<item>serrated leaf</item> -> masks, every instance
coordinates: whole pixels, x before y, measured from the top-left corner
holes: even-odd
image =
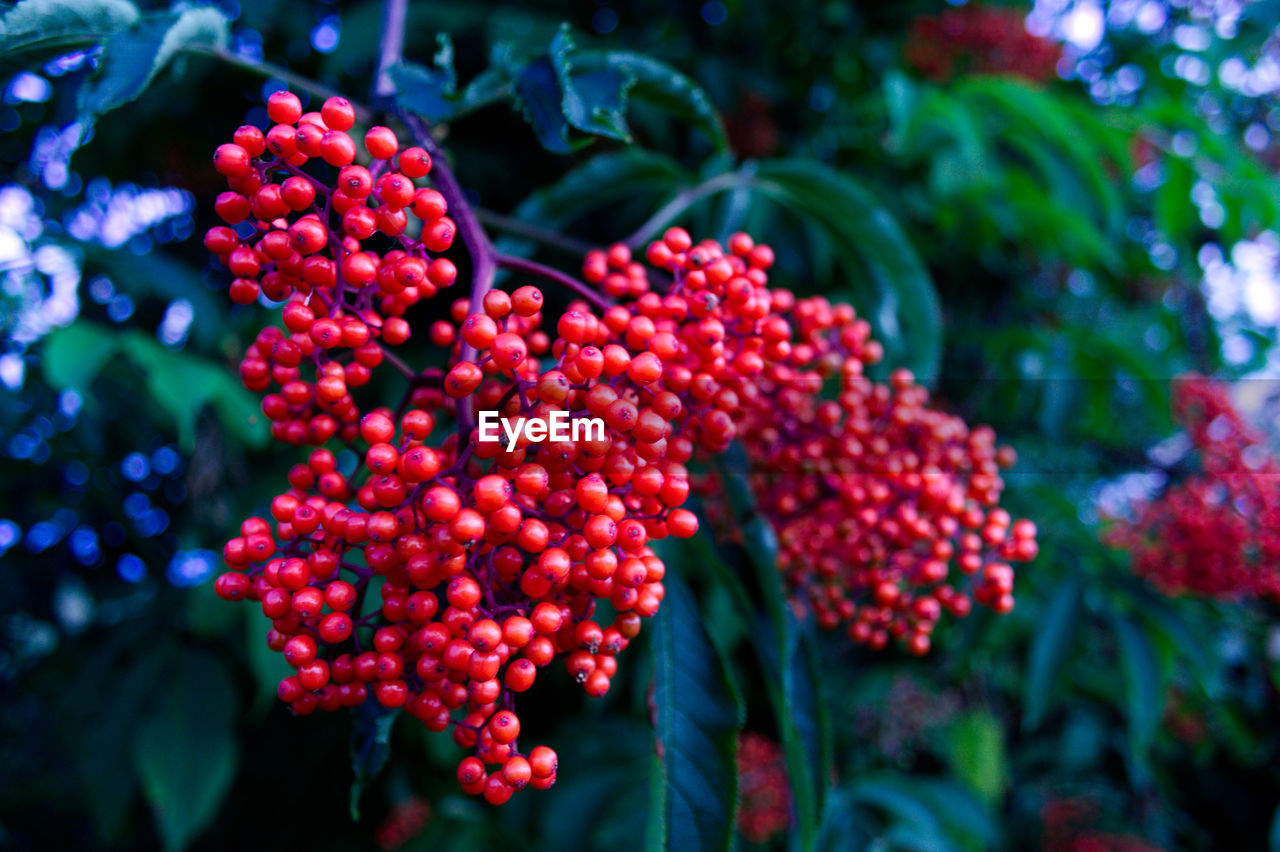
[[[0,19],[0,56],[10,58],[19,53],[83,44],[98,43],[135,23],[140,15],[136,6],[126,0],[22,0],[3,13]]]
[[[194,652],[186,655],[172,680],[162,681],[152,711],[141,724],[133,743],[133,761],[145,795],[154,812],[159,832],[168,850],[184,849],[214,818],[235,776],[239,752],[233,727],[236,711],[234,686],[222,663],[206,653]]]
[[[375,701],[366,701],[357,709],[357,722],[351,734],[350,748],[353,776],[349,799],[350,814],[353,821],[359,821],[359,798],[386,765],[390,754],[390,737],[393,724],[399,713],[399,708],[387,708]]]
[[[687,588],[676,574],[669,573],[665,579],[666,595],[653,628],[654,698],[657,722],[657,735],[663,751],[663,781],[651,806],[658,809],[665,827],[662,848],[677,850],[728,850],[733,844],[737,778],[735,754],[742,698],[734,691],[725,663],[711,641]]]
[[[951,746],[950,762],[955,776],[989,805],[995,803],[1002,796],[1008,785],[1009,776],[1003,730],[998,721],[986,710],[977,710],[960,717],[953,725],[949,739]]]
[[[403,62],[391,67],[388,71],[396,86],[395,100],[399,106],[432,122],[441,122],[450,119],[454,109],[452,82],[448,75],[434,69],[430,69],[414,63]]]
[[[514,214],[518,219],[543,224],[566,224],[599,207],[646,192],[660,193],[672,191],[689,180],[689,174],[679,163],[665,155],[633,148],[620,151],[597,155],[564,175],[558,181],[535,192],[517,207]]]
[[[561,108],[563,115],[571,126],[584,132],[629,142],[631,137],[625,118],[627,91],[634,79],[618,69],[609,67],[582,70],[577,68],[574,47],[568,25],[563,25],[552,41],[549,58],[555,70],[562,93]]]
[[[1039,621],[1029,653],[1023,696],[1024,712],[1023,729],[1032,730],[1040,724],[1049,708],[1055,689],[1062,677],[1062,668],[1074,638],[1077,623],[1081,615],[1081,583],[1073,573],[1056,588],[1043,616]]]
[[[563,97],[554,66],[549,58],[542,57],[533,60],[522,68],[515,79],[516,104],[534,131],[540,144],[549,151],[559,154],[567,154],[582,146],[587,141],[571,142],[569,131],[570,126],[563,113],[561,106]]]
[[[664,111],[684,120],[707,137],[717,153],[729,150],[728,138],[719,114],[702,88],[691,79],[670,65],[642,54],[625,51],[579,51],[573,55],[573,65],[577,73],[584,74],[595,71],[608,71],[618,74],[628,82],[626,93],[630,98],[645,101]]]
[[[78,94],[78,107],[84,121],[88,121],[137,98],[180,50],[196,46],[222,47],[228,39],[229,23],[224,14],[212,6],[191,6],[176,12],[166,12],[145,16],[109,38],[105,44],[101,61],[97,69]]]

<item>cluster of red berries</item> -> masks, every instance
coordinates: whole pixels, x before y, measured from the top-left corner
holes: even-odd
[[[969,428],[961,419],[928,406],[928,392],[905,370],[895,370],[887,384],[873,382],[864,375],[867,327],[848,309],[817,298],[796,303],[796,324],[814,352],[810,366],[782,371],[760,384],[756,410],[742,436],[752,463],[751,486],[779,538],[779,567],[815,612],[819,625],[830,630],[843,624],[851,640],[878,650],[897,637],[911,653],[923,654],[930,648],[930,635],[944,610],[963,618],[976,602],[1003,614],[1013,609],[1013,562],[1028,562],[1038,553],[1033,522],[1013,519],[998,504],[1003,484],[998,470],[1013,463],[1012,449],[998,446],[989,427]],[[820,391],[829,377],[838,381],[835,399],[825,398]],[[961,581],[951,583],[953,562]]]
[[[935,15],[917,16],[913,22],[904,50],[904,58],[910,66],[923,75],[937,82],[943,82],[965,73],[1018,75],[1036,82],[1054,79],[1061,56],[1061,47],[1050,40],[1027,32],[1022,11],[1010,8],[992,8],[970,3]]]
[[[1051,797],[1041,806],[1041,817],[1043,828],[1042,849],[1046,852],[1163,852],[1162,848],[1134,835],[1099,831],[1095,828],[1100,818],[1100,809],[1096,801],[1088,797]]]
[[[295,95],[277,92],[268,103],[271,131],[243,128],[214,157],[231,188],[216,205],[228,225],[212,229],[205,241],[233,273],[232,299],[282,299],[283,328],[267,326],[249,348],[239,370],[246,386],[260,392],[277,440],[318,446],[336,437],[363,457],[356,470],[341,470],[334,452],[319,446],[289,472],[289,487],[272,500],[270,518],[249,518],[223,549],[229,570],[215,584],[219,596],[257,602],[272,623],[266,642],[296,669],[277,690],[296,714],[353,707],[369,700],[407,712],[473,751],[457,767],[462,789],[498,804],[526,785],[544,789],[556,780],[557,756],[546,746],[521,751],[513,696],[531,689],[540,669],[559,659],[591,697],[607,693],[619,653],[659,608],[665,569],[648,544],[667,535],[690,536],[698,530],[696,516],[681,507],[689,493],[686,467],[696,441],[725,443],[721,425],[674,430],[684,405],[662,380],[679,345],[644,312],[614,306],[598,318],[585,303],[573,303],[555,324],[555,340],[541,330],[543,295],[535,286],[479,294],[476,312],[463,299],[429,329],[431,342],[451,353],[447,369],[415,372],[387,350],[409,337],[405,309],[454,281],[454,265],[430,254],[447,249],[455,231],[440,193],[413,183],[430,172],[430,157],[420,148],[401,151],[390,129],[373,127],[364,138],[372,167],[355,165],[351,106],[336,97],[305,116]],[[607,428],[580,441],[529,442],[527,429],[514,444],[480,441],[474,422],[483,408],[533,420],[599,418]],[[396,412],[356,402],[372,371],[389,362],[405,373],[410,387]],[[316,155],[338,172],[329,186],[299,168]]]
[[[739,737],[736,757],[739,786],[737,825],[742,836],[751,843],[764,844],[775,835],[788,829],[791,818],[791,795],[783,753],[778,743],[754,732],[743,732]]]
[[[456,229],[441,193],[414,183],[431,173],[432,157],[420,146],[401,149],[392,129],[373,126],[363,137],[371,167],[354,163],[359,149],[351,134],[355,119],[353,108],[344,98],[329,98],[319,112],[304,113],[298,97],[281,91],[268,99],[268,116],[274,124],[265,134],[257,127],[244,125],[214,155],[214,168],[227,179],[229,190],[218,196],[214,209],[227,224],[209,229],[203,242],[235,276],[228,295],[237,303],[250,304],[262,297],[284,303],[284,329],[269,326],[249,349],[239,371],[246,387],[259,392],[278,386],[263,405],[275,438],[295,444],[321,445],[336,435],[349,442],[356,438],[359,414],[349,390],[368,384],[373,370],[384,362],[386,347],[404,344],[411,331],[403,316],[408,308],[454,282],[458,273],[452,261],[432,255],[450,248]],[[316,159],[337,170],[333,183],[325,183],[301,168]],[[377,237],[393,246],[382,252],[370,247]]]
[[[380,849],[389,850],[402,846],[423,832],[433,814],[430,805],[424,798],[410,797],[395,803],[375,831],[375,842]]]
[[[1103,535],[1106,542],[1130,552],[1134,570],[1167,595],[1190,594],[1228,599],[1256,597],[1280,600],[1280,462],[1266,446],[1264,436],[1246,421],[1233,405],[1227,385],[1191,374],[1174,380],[1172,398],[1173,412],[1197,452],[1200,471],[1170,486],[1157,498],[1134,507],[1134,518],[1115,522]]]

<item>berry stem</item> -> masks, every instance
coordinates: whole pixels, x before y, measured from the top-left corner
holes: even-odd
[[[653,240],[673,221],[681,214],[698,202],[710,196],[724,191],[741,188],[750,188],[758,183],[751,171],[743,169],[735,171],[722,173],[691,187],[681,190],[647,220],[632,234],[621,242],[634,250]]]
[[[495,229],[513,234],[563,251],[579,258],[595,247],[589,242],[548,230],[513,217],[478,207],[476,213],[479,220]]]
[[[605,296],[574,277],[565,274],[555,269],[527,259],[505,254],[496,254],[494,259],[498,268],[514,272],[536,276],[558,284],[570,290],[601,310],[606,309],[612,305]]]

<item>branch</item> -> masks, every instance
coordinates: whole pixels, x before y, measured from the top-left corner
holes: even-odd
[[[563,251],[580,257],[596,247],[589,242],[565,235],[528,223],[516,218],[481,208],[477,208],[476,215],[480,221],[495,228]]]
[[[735,171],[717,175],[697,185],[680,191],[666,204],[657,211],[631,235],[621,242],[634,250],[653,239],[682,213],[704,198],[727,190],[752,186],[755,182],[752,174],[747,171]]]
[[[497,267],[509,271],[531,275],[553,282],[570,290],[602,311],[612,306],[610,300],[603,294],[593,289],[583,282],[555,269],[530,260],[510,255],[497,254],[495,258]]]
[[[384,9],[383,27],[377,71],[374,77],[374,97],[376,101],[395,95],[395,84],[389,73],[389,69],[401,61],[404,43],[407,14],[407,0],[387,0]]]
[[[321,98],[344,97],[340,92],[280,66],[267,62],[248,59],[224,48],[213,47],[205,45],[192,44],[182,47],[185,52],[207,56],[224,62],[234,67],[249,71],[267,78],[277,78],[284,81],[290,90],[307,92]],[[367,122],[372,118],[373,110],[367,106],[354,101],[350,101],[358,121]]]

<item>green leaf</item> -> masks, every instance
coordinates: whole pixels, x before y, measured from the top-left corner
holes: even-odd
[[[951,749],[950,760],[954,774],[988,804],[993,804],[999,800],[1008,786],[1009,778],[1003,729],[993,715],[984,710],[976,710],[959,718],[953,725],[950,738]]]
[[[619,69],[607,67],[583,70],[575,69],[575,60],[570,55],[574,48],[568,25],[564,25],[552,41],[550,57],[563,93],[561,107],[565,119],[578,130],[627,142],[632,140],[625,118],[627,91],[634,80]]]
[[[71,388],[85,397],[95,377],[116,354],[118,343],[117,335],[104,327],[93,323],[82,321],[50,333],[44,340],[42,361],[45,377],[52,386],[58,389]]]
[[[352,821],[359,821],[359,801],[362,794],[375,779],[387,763],[390,753],[390,737],[393,724],[399,713],[398,708],[387,708],[375,701],[366,701],[357,711],[358,720],[352,732],[350,744],[350,754],[354,776],[350,790],[349,805]]]
[[[581,51],[574,54],[573,64],[576,71],[583,74],[594,71],[609,71],[620,75],[629,82],[627,93],[630,98],[646,102],[686,122],[708,138],[716,152],[725,152],[729,148],[727,136],[721,117],[705,92],[698,84],[672,66],[643,54],[626,51]]]
[[[201,652],[187,653],[173,678],[162,684],[151,714],[143,721],[133,743],[133,761],[145,795],[154,812],[158,828],[167,850],[184,849],[213,820],[234,778],[239,754],[233,727],[237,704],[233,684],[223,665],[216,658]]]
[[[174,428],[184,450],[191,451],[195,444],[195,423],[206,404],[213,407],[224,427],[240,441],[251,446],[264,446],[270,436],[257,402],[226,366],[189,353],[169,350],[142,329],[134,329],[121,334],[87,321],[81,321],[49,335],[44,344],[46,378],[54,388],[73,388],[85,394],[96,376],[110,361],[121,355],[142,372],[147,390]]]
[[[440,33],[437,37],[438,48],[433,58],[434,68],[428,68],[409,62],[402,62],[391,67],[388,72],[396,85],[395,99],[398,105],[433,122],[443,122],[452,117],[459,107],[456,89],[457,81],[453,61],[453,45],[447,34]]]
[[[1039,726],[1048,710],[1056,687],[1063,678],[1062,668],[1074,639],[1076,626],[1081,616],[1081,585],[1077,576],[1071,573],[1055,590],[1039,623],[1030,648],[1023,694],[1024,713],[1023,728],[1029,731]]]
[[[136,6],[126,0],[22,0],[4,12],[0,20],[0,57],[13,58],[15,54],[81,44],[98,43],[135,23],[140,15]]]
[[[796,620],[777,566],[778,542],[772,528],[757,511],[745,477],[749,462],[737,443],[716,463],[738,525],[743,533],[746,556],[754,567],[771,631],[751,631],[765,672],[765,681],[774,709],[787,766],[801,848],[813,848],[831,768],[831,750],[829,722],[820,691],[818,650],[812,632],[803,628]]]
[[[78,106],[83,120],[91,122],[94,118],[136,99],[179,51],[195,46],[223,47],[228,39],[229,22],[221,12],[212,6],[190,6],[175,12],[171,11],[145,16],[107,39],[100,64],[94,74],[78,93]]]
[[[534,131],[540,144],[549,151],[560,154],[570,153],[585,144],[586,140],[570,141],[570,126],[563,113],[561,105],[563,98],[555,68],[551,59],[547,57],[541,57],[530,62],[517,74],[515,81],[516,104]]]
[[[1192,190],[1197,180],[1197,176],[1189,161],[1176,156],[1168,155],[1161,160],[1165,178],[1156,191],[1154,202],[1153,217],[1155,224],[1169,241],[1182,245],[1190,238],[1192,229],[1200,223],[1191,199]]]
[[[735,753],[742,699],[734,690],[725,663],[708,636],[690,593],[678,576],[669,572],[664,581],[666,596],[653,628],[654,698],[657,721],[657,735],[663,751],[663,780],[652,803],[665,823],[664,848],[676,850],[728,850],[733,844],[737,779]]]
[[[857,302],[876,329],[893,362],[910,367],[924,384],[931,383],[937,376],[942,344],[942,314],[939,300],[930,275],[897,220],[878,199],[848,175],[816,161],[798,159],[761,161],[754,186],[787,209],[821,228],[841,257],[843,270]]]
[[[174,424],[182,447],[188,451],[194,449],[196,419],[206,404],[213,406],[225,427],[241,441],[252,446],[263,446],[268,436],[264,419],[252,397],[224,366],[185,353],[171,351],[140,329],[134,329],[121,340],[121,351],[144,371],[148,391]]]
[[[1125,693],[1131,745],[1136,757],[1142,758],[1151,744],[1159,727],[1165,705],[1165,691],[1160,662],[1151,641],[1134,622],[1118,614],[1111,617],[1119,649],[1124,677]]]

